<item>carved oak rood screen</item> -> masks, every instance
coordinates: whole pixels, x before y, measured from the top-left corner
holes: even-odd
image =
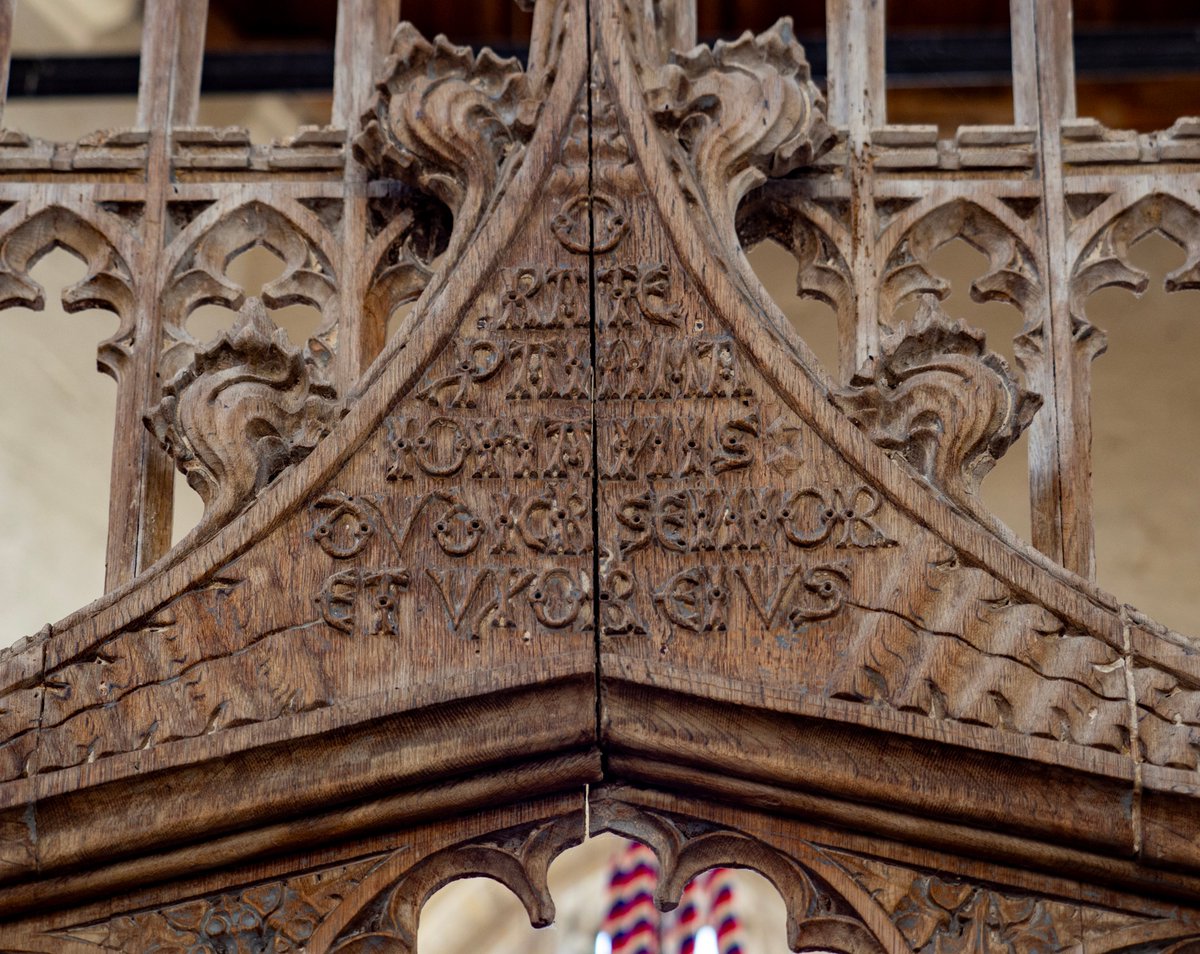
[[[698,47],[685,1],[537,0],[528,66],[423,37],[389,3],[341,0],[334,124],[267,146],[194,124],[203,5],[150,0],[138,128],[56,146],[6,133],[0,183],[0,262],[5,304],[41,302],[28,267],[55,244],[79,253],[89,269],[67,304],[111,307],[123,323],[100,357],[121,388],[108,595],[3,654],[0,767],[0,951],[414,952],[420,905],[449,879],[484,874],[510,886],[538,925],[554,920],[546,867],[590,828],[640,839],[660,858],[659,905],[676,904],[689,878],[716,865],[758,869],[787,901],[791,949],[846,952],[1188,952],[1200,947],[1200,642],[1158,626],[1091,583],[1086,364],[1103,343],[1079,304],[1094,287],[1131,280],[1128,246],[1153,228],[1197,245],[1196,119],[1123,152],[1126,139],[1073,117],[1066,3],[1014,0],[1014,60],[1024,72],[1013,127],[968,127],[941,144],[928,129],[886,124],[881,4],[829,0],[829,95],[821,95],[787,20],[759,35]],[[770,236],[796,253],[801,290],[835,304],[841,328],[841,368],[823,371],[758,283],[741,250]],[[975,292],[1022,309],[1017,368],[943,307],[929,255],[960,236],[991,261]],[[1037,550],[1018,541],[979,501],[979,481],[1028,428]],[[202,524],[166,553],[171,464],[205,497]],[[254,244],[276,253],[285,271],[253,299],[225,273],[230,259]],[[305,345],[291,344],[270,311],[297,301],[318,307],[324,320]],[[209,301],[237,310],[235,326],[208,344],[187,334],[187,315]],[[385,343],[388,316],[417,301]]]

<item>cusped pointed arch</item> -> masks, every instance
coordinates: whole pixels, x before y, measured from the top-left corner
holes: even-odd
[[[853,281],[849,264],[852,254],[849,233],[842,222],[826,208],[791,189],[764,187],[748,195],[738,208],[737,228],[740,250],[747,251],[763,241],[772,240],[792,254],[797,264],[795,287],[797,296],[819,300],[833,309],[838,329],[839,351],[838,368],[828,369],[830,377],[842,382],[847,381],[855,370],[853,350],[845,345],[853,339],[858,319]],[[765,289],[756,281],[756,297],[767,299]],[[747,262],[742,267],[742,274],[748,278],[752,272]]]
[[[744,868],[764,876],[783,897],[788,915],[786,943],[792,951],[827,951],[842,954],[903,954],[908,950],[900,933],[884,917],[863,889],[811,847],[785,836],[779,847],[699,813],[691,816],[624,800],[619,795],[591,800],[588,818],[578,811],[467,839],[416,861],[404,854],[389,860],[370,883],[363,883],[314,937],[311,954],[371,954],[381,951],[397,954],[417,954],[416,937],[421,907],[438,889],[455,880],[483,875],[508,887],[522,903],[536,928],[553,923],[556,914],[547,879],[548,867],[560,853],[578,844],[588,834],[615,833],[650,847],[658,862],[654,903],[663,912],[677,907],[689,882],[712,868]],[[377,886],[386,878],[395,879],[380,891]]]
[[[1140,295],[1148,288],[1149,276],[1131,262],[1130,251],[1141,239],[1152,233],[1159,233],[1180,247],[1185,252],[1185,261],[1165,277],[1165,288],[1168,292],[1200,288],[1200,209],[1193,201],[1164,189],[1128,202],[1122,195],[1114,195],[1095,209],[1076,229],[1078,235],[1088,237],[1073,267],[1071,286],[1073,316],[1077,322],[1083,321],[1086,298],[1105,287],[1121,287]]]
[[[212,204],[192,220],[176,235],[168,248],[162,265],[163,349],[160,361],[160,376],[167,382],[189,362],[198,344],[186,328],[188,318],[200,305],[217,304],[236,310],[245,304],[245,291],[227,277],[226,269],[235,258],[255,246],[267,249],[283,262],[283,272],[262,288],[262,301],[272,309],[300,303],[315,308],[321,315],[321,323],[305,346],[319,368],[328,368],[336,348],[341,309],[336,263],[340,259],[335,237],[313,211],[290,199],[240,201],[235,198]]]
[[[399,307],[410,302],[415,302],[434,278],[434,260],[447,252],[450,235],[454,226],[449,210],[432,198],[415,189],[397,184],[396,194],[375,203],[381,219],[364,253],[364,260],[370,264],[369,276],[362,303],[366,320],[375,326],[375,336],[382,340],[390,318]]]
[[[91,204],[56,203],[42,207],[20,202],[0,215],[0,308],[21,306],[40,311],[44,306],[44,289],[30,277],[30,270],[50,251],[60,247],[83,261],[87,271],[81,279],[63,290],[63,308],[70,313],[96,308],[114,312],[121,322],[116,332],[99,346],[98,367],[119,382],[130,355],[140,289],[129,264],[137,260],[128,228],[117,216]]]
[[[959,198],[932,208],[920,201],[898,213],[878,240],[885,262],[880,280],[880,320],[886,327],[901,306],[927,294],[943,300],[951,291],[947,283],[934,273],[929,261],[938,249],[959,238],[988,258],[988,270],[971,285],[970,294],[977,301],[999,301],[1015,306],[1025,319],[1024,335],[1038,326],[1045,316],[1043,278],[1038,274],[1037,257],[1028,237],[1029,225],[998,199],[982,196],[976,199]]]

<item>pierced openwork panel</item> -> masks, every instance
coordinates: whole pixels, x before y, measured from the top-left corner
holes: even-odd
[[[390,3],[341,0],[334,123],[263,147],[235,131],[194,126],[200,47],[190,5],[149,2],[143,62],[144,83],[138,128],[59,147],[14,136],[0,142],[0,305],[42,304],[29,267],[57,244],[83,258],[88,274],[65,292],[67,307],[103,306],[122,318],[99,358],[120,388],[107,596],[0,655],[0,944],[23,950],[414,952],[421,904],[449,879],[483,873],[511,887],[538,925],[554,919],[545,873],[557,854],[592,833],[615,830],[654,849],[663,873],[657,902],[669,907],[696,873],[731,864],[761,871],[787,901],[791,949],[865,952],[1188,951],[1200,944],[1200,645],[1110,597],[1092,583],[1088,365],[1104,346],[1084,303],[1101,286],[1145,287],[1128,249],[1159,230],[1187,251],[1168,287],[1198,286],[1195,122],[1140,140],[1075,119],[1063,49],[1069,6],[1014,0],[1013,60],[1038,82],[1017,96],[1014,126],[960,128],[954,139],[885,121],[882,8],[866,0],[829,3],[829,74],[822,90],[789,23],[699,47],[687,3],[538,2],[527,63],[421,36]],[[770,238],[795,255],[799,291],[834,307],[840,363],[824,370],[763,289],[744,250]],[[958,239],[987,257],[971,295],[1021,312],[1012,365],[948,307],[935,253]],[[1035,545],[1023,544],[980,500],[980,482],[1026,432]],[[168,549],[172,467],[204,497],[202,523]],[[283,272],[255,295],[229,276],[230,262],[256,246],[278,257]],[[208,303],[236,311],[233,327],[207,343],[188,332],[189,316]],[[322,316],[308,340],[291,342],[271,313],[299,302]]]

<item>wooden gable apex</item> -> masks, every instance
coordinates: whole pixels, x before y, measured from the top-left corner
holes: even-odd
[[[683,7],[643,23],[615,0],[539,2],[528,67],[423,38],[403,24],[353,150],[379,187],[371,297],[421,299],[352,393],[336,394],[325,367],[332,336],[297,350],[250,299],[229,334],[180,353],[147,423],[206,501],[205,519],[186,541],[134,580],[4,656],[0,948],[28,951],[217,949],[209,920],[221,905],[259,917],[235,950],[412,951],[420,902],[450,877],[485,872],[511,885],[538,924],[554,918],[544,874],[554,855],[583,836],[585,786],[591,829],[619,831],[651,844],[665,867],[660,900],[669,905],[691,875],[717,863],[759,868],[788,900],[794,950],[1188,951],[1200,935],[1200,667],[1190,641],[1165,632],[1014,537],[979,504],[978,481],[1035,418],[1041,401],[975,332],[943,313],[905,242],[869,295],[849,237],[864,229],[911,238],[935,213],[973,229],[1011,230],[993,286],[1010,297],[1048,295],[1003,188],[954,186],[888,222],[854,203],[854,131],[822,99],[788,25],[694,51]],[[851,311],[919,297],[917,317],[873,342],[847,326],[842,351],[858,372],[842,386],[829,379],[759,285],[740,244],[785,229],[811,252],[800,265]],[[299,205],[283,212],[238,193],[187,222],[189,251],[169,268],[178,303],[213,295],[213,257],[256,233],[284,249],[286,283],[323,295],[335,242]]]

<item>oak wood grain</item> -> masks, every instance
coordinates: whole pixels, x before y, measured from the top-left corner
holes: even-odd
[[[5,132],[0,156],[0,305],[41,305],[31,266],[57,244],[82,257],[88,274],[64,293],[68,307],[108,307],[122,322],[99,359],[120,384],[108,595],[0,654],[0,945],[33,951],[141,951],[176,942],[201,950],[413,951],[422,901],[445,881],[482,872],[510,886],[536,924],[554,919],[545,868],[591,827],[643,840],[658,857],[660,906],[707,866],[740,864],[763,872],[788,903],[791,947],[848,951],[1188,951],[1200,935],[1200,647],[1098,589],[1091,577],[1087,379],[1104,335],[1086,321],[1087,297],[1102,286],[1145,287],[1128,250],[1156,229],[1186,249],[1170,288],[1200,286],[1196,122],[1147,138],[1074,118],[1067,4],[1014,2],[1014,64],[1038,80],[1017,95],[1017,125],[964,127],[940,142],[936,128],[887,123],[883,3],[831,0],[828,103],[787,20],[759,34],[696,48],[694,4],[537,3],[528,65],[423,36],[389,2],[340,4],[333,123],[260,144],[241,130],[194,127],[204,11],[165,2],[148,4],[138,127],[59,145]],[[972,295],[1012,303],[1023,315],[1013,368],[945,306],[935,251],[961,238],[988,258]],[[796,256],[798,289],[838,311],[840,364],[824,370],[755,277],[743,250],[770,238]],[[1028,427],[1036,549],[1022,542],[981,504],[980,481]],[[167,553],[171,465],[206,497],[203,523]],[[253,298],[226,271],[233,257],[258,245],[280,258],[283,273]],[[189,334],[188,315],[207,302],[239,312],[233,328],[210,343]],[[289,342],[270,313],[299,302],[322,314],[308,341]]]

